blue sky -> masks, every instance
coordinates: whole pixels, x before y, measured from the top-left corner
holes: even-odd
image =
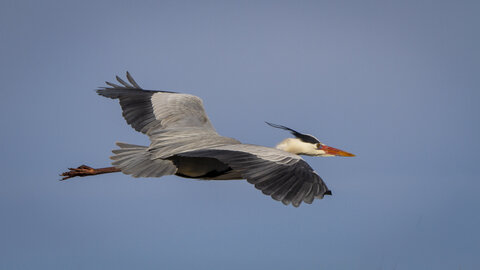
[[[0,269],[399,269],[480,269],[479,163],[479,132],[480,8],[479,1],[69,1],[1,1],[0,6],[1,135],[0,230]],[[284,132],[267,126],[263,121],[281,124],[314,135],[327,144],[357,154],[355,158],[307,158],[335,195],[296,209],[272,200],[244,181],[204,182],[173,177],[138,179],[116,174],[59,182],[58,172],[84,163],[96,167],[107,166],[115,141],[148,145],[148,138],[130,128],[122,118],[118,103],[96,95],[94,89],[128,70],[144,88],[172,90],[194,94],[203,99],[208,115],[219,133],[247,143],[273,146],[288,135]]]

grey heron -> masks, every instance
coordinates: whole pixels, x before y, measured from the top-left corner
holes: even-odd
[[[301,133],[285,126],[267,123],[273,127],[289,131],[295,137],[285,139],[274,148],[242,143],[235,139],[218,135],[205,112],[202,101],[198,96],[168,91],[143,90],[127,71],[127,82],[116,76],[118,84],[106,82],[108,86],[99,88],[97,94],[112,99],[118,99],[126,122],[137,131],[147,135],[151,142],[149,146],[143,146],[117,142],[118,149],[113,150],[112,163],[113,167],[95,169],[85,165],[80,166],[62,174],[63,180],[78,176],[86,176],[106,173],[119,172],[136,177],[159,177],[167,175],[175,175],[186,178],[210,180],[224,180],[245,179],[265,194],[286,205],[291,204],[297,208],[302,202],[311,204],[315,198],[319,199],[332,194],[318,174],[302,159],[299,155],[318,156],[354,156],[353,154],[325,145],[312,135]]]

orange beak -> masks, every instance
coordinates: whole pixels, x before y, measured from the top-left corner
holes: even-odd
[[[350,157],[356,156],[355,155],[345,151],[341,150],[328,146],[324,145],[321,149],[322,150],[324,150],[326,154],[337,156],[341,156]]]

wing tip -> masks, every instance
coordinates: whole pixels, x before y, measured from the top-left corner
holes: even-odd
[[[133,77],[129,71],[126,71],[126,77],[129,83],[125,82],[120,76],[116,75],[115,74],[115,78],[121,85],[107,81],[105,81],[105,84],[109,87],[100,87],[101,90],[105,90],[124,89],[136,89],[143,90],[133,78]]]

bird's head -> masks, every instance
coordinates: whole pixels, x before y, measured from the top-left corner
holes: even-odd
[[[325,145],[312,135],[307,134],[303,134],[296,131],[287,127],[266,122],[269,125],[273,127],[283,129],[291,132],[296,138],[288,138],[279,143],[276,148],[284,151],[299,155],[318,156],[328,157],[329,156],[340,156],[351,157],[355,156],[355,155],[345,151]]]

